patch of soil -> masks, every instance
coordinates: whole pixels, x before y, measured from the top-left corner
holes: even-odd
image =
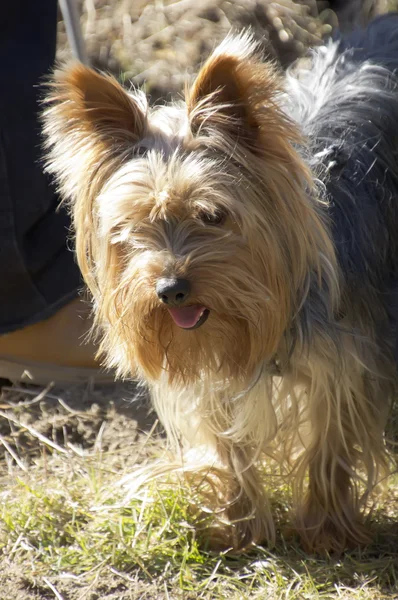
[[[0,564],[0,600],[50,600],[56,598],[54,588],[63,600],[170,600],[170,595],[165,591],[164,586],[156,582],[145,583],[136,577],[113,573],[108,569],[100,571],[83,579],[72,578],[66,575],[60,578],[48,578],[46,583],[42,578],[27,577],[19,571],[18,567],[3,560]],[[173,591],[173,600],[196,600],[197,594]]]
[[[0,434],[2,439],[26,467],[43,464],[47,446],[40,441],[36,434],[44,435],[50,441],[63,447],[73,447],[76,452],[88,450],[98,447],[107,455],[107,467],[120,472],[161,452],[166,443],[146,395],[132,383],[116,383],[112,385],[74,386],[66,388],[54,387],[45,394],[42,388],[29,385],[3,386],[0,395]],[[11,557],[1,556],[0,561],[0,600],[52,600],[56,598],[55,589],[63,600],[130,600],[167,598],[163,590],[158,589],[158,583],[147,583],[126,575],[113,573],[108,567],[91,575],[78,578],[73,575],[46,579],[35,573],[28,561],[20,564]],[[3,442],[0,446],[0,486],[5,490],[15,464]],[[18,425],[16,421],[32,429]]]
[[[142,448],[149,431],[155,427],[157,433],[161,432],[160,426],[156,429],[156,416],[151,408],[147,395],[132,383],[116,383],[111,385],[73,386],[66,388],[54,388],[43,394],[43,389],[33,386],[3,386],[0,397],[0,409],[2,413],[0,420],[0,433],[3,438],[27,464],[41,453],[42,447],[37,438],[28,431],[29,427],[53,442],[62,446],[72,445],[83,450],[91,448],[100,442],[102,451],[112,453],[117,461],[118,453],[121,457],[128,451],[132,461],[136,459],[132,448]],[[153,451],[152,445],[160,436],[152,435],[150,443],[145,445],[145,454]],[[2,455],[7,452],[2,444],[0,451],[0,461]]]

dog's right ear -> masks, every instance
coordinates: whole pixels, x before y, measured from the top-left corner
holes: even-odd
[[[48,93],[44,101],[45,109],[42,116],[46,151],[46,170],[55,176],[62,198],[70,203],[76,237],[76,252],[79,265],[84,278],[95,297],[99,297],[95,265],[104,263],[104,245],[98,243],[98,212],[95,206],[95,201],[104,184],[131,154],[136,144],[146,135],[147,107],[145,95],[139,92],[129,95],[112,76],[100,74],[80,64],[73,64],[55,72],[48,86]]]
[[[130,149],[145,135],[147,106],[145,96],[139,93],[129,95],[112,76],[101,74],[81,64],[77,63],[56,71],[48,87],[48,94],[44,101],[45,109],[43,113],[45,144],[48,151],[47,170],[55,175],[60,185],[62,195],[73,200],[82,184],[100,168],[105,176],[107,164]]]

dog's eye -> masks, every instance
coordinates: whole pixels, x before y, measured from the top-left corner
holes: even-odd
[[[147,148],[143,147],[137,147],[135,150],[135,155],[138,157],[143,157],[147,154],[148,150]]]
[[[199,213],[199,217],[204,224],[211,225],[221,225],[224,221],[226,217],[225,212],[220,209],[216,209],[214,212],[202,211]]]

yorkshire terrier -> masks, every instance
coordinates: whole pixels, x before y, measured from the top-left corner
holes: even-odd
[[[212,54],[185,95],[185,102],[150,107],[143,91],[125,91],[115,79],[77,63],[56,71],[49,89],[44,116],[48,171],[56,176],[62,196],[69,201],[73,217],[78,263],[93,297],[96,328],[101,332],[101,352],[120,377],[133,377],[145,382],[171,442],[177,447],[205,448],[211,455],[208,477],[213,473],[214,506],[222,504],[232,532],[226,535],[225,543],[240,548],[251,542],[274,541],[275,531],[262,476],[261,457],[272,454],[290,460],[296,530],[308,551],[338,550],[370,539],[362,516],[369,495],[389,464],[383,435],[396,384],[396,327],[398,270],[398,15],[376,19],[366,31],[328,43],[283,75],[273,62],[265,60],[251,34],[230,35]]]

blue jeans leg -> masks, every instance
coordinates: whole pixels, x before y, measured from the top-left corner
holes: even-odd
[[[40,97],[42,93],[40,86],[43,76],[49,73],[54,63],[56,42],[57,1],[53,0],[41,0],[37,3],[30,0],[11,0],[2,4],[0,26],[0,54],[2,58],[0,70],[0,334],[14,330],[48,317],[76,296],[81,285],[81,279],[73,254],[68,247],[67,239],[70,227],[70,219],[64,206],[58,209],[59,199],[47,176],[43,172],[40,127],[38,119]]]

